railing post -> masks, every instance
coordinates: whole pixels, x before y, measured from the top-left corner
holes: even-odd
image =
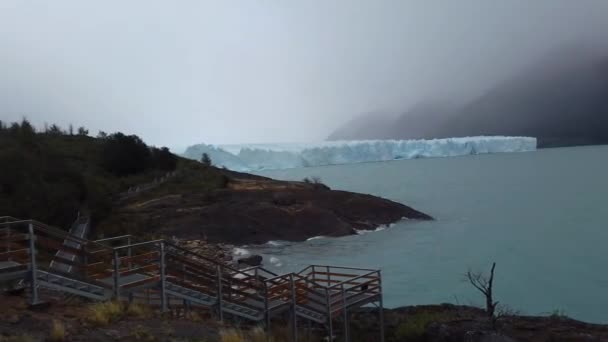
[[[330,291],[327,287],[325,290],[326,294],[326,299],[328,326],[328,334],[329,332],[328,340],[329,342],[333,341],[333,336],[332,315],[331,306],[330,295]]]
[[[127,255],[129,259],[128,266],[129,271],[132,267],[131,262],[132,253],[132,250],[130,246],[132,241],[131,240],[131,236],[127,237],[127,245],[129,245],[129,247],[127,249]]]
[[[36,252],[35,243],[36,237],[34,233],[33,224],[30,222],[28,227],[29,233],[29,238],[30,256],[31,278],[31,283],[30,281],[32,295],[31,304],[35,305],[39,303],[38,289],[37,282],[37,271],[36,256]]]
[[[83,277],[86,279],[88,275],[88,260],[87,247],[86,243],[83,243],[82,245],[83,257]]]
[[[269,303],[269,299],[268,286],[266,281],[264,281],[264,307],[266,328],[267,336],[270,336],[270,320]]]
[[[383,304],[382,283],[380,271],[378,271],[379,291],[379,314],[380,332],[381,336],[380,342],[384,342],[385,338],[384,333],[384,321]]]
[[[348,314],[346,304],[346,297],[344,288],[344,284],[342,284],[341,287],[342,303],[343,309],[344,329],[344,341],[347,342],[350,340],[349,337],[349,325]]]
[[[222,270],[220,265],[217,265],[216,269],[217,275],[217,299],[218,313],[219,321],[223,323],[223,318],[222,297]]]
[[[114,298],[117,300],[121,299],[120,298],[120,282],[119,265],[120,261],[118,253],[118,250],[114,249],[113,254],[113,274],[114,286],[113,284],[114,290]]]
[[[330,269],[329,266],[326,266],[327,277],[327,281],[328,287],[331,287],[332,284],[331,283]]]
[[[12,258],[10,254],[11,248],[10,249],[11,244],[10,237],[11,229],[10,225],[7,225],[6,240],[6,250],[8,258],[7,260],[11,262]]]
[[[294,278],[293,274],[290,274],[291,297],[292,304],[291,308],[292,320],[292,338],[294,342],[297,341],[298,336],[297,331],[297,327],[296,300],[296,290]]]
[[[161,311],[166,312],[168,308],[167,302],[166,285],[166,258],[165,245],[164,241],[160,243],[160,270],[161,294],[160,292],[161,300]]]

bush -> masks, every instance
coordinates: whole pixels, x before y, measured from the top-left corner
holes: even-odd
[[[53,320],[49,337],[50,342],[51,341],[57,342],[64,341],[65,339],[65,327],[62,321],[57,320]]]
[[[405,322],[398,325],[396,332],[396,336],[398,340],[409,341],[419,341],[423,340],[429,325],[434,322],[440,322],[445,320],[445,317],[439,313],[434,313],[426,311],[422,311],[414,314],[408,315]]]
[[[178,159],[176,155],[172,154],[167,147],[157,148],[153,147],[151,150],[151,165],[158,169],[166,171],[171,171],[176,169]]]
[[[21,334],[23,335],[13,336],[0,336],[0,342],[34,342],[38,341],[38,340],[31,336],[27,334]]]
[[[220,337],[220,341],[223,342],[244,342],[246,341],[245,337],[241,331],[237,329],[231,328],[229,329],[222,329],[219,331]]]
[[[152,316],[152,311],[150,307],[140,304],[134,303],[130,303],[127,307],[126,311],[126,315],[131,317],[140,318],[148,318]]]
[[[91,316],[88,317],[88,321],[93,324],[97,326],[105,326],[112,322],[117,320],[121,318],[123,314],[123,307],[121,302],[115,301],[110,301],[93,304],[90,308],[91,312]]]
[[[145,170],[148,166],[151,154],[150,150],[146,144],[136,135],[128,135],[119,132],[110,135],[103,140],[102,155],[102,164],[106,171],[110,172],[118,176],[125,176],[139,173]]]

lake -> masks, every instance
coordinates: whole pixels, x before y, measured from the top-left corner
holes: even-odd
[[[492,262],[496,261],[495,299],[524,314],[549,314],[557,310],[569,316],[591,322],[608,323],[608,145],[540,150],[535,152],[495,154],[447,158],[423,159],[267,171],[257,172],[262,175],[280,179],[297,180],[316,175],[332,188],[373,194],[403,203],[437,218],[431,222],[401,221],[384,230],[365,234],[340,238],[320,238],[301,243],[278,243],[248,247],[252,252],[264,255],[268,267],[282,271],[296,271],[311,263],[348,266],[375,267],[382,269],[385,305],[390,307],[448,302],[481,305],[483,298],[463,278],[468,269],[488,272]]]

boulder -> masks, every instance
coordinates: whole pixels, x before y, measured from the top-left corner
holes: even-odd
[[[260,266],[262,263],[263,257],[259,255],[254,255],[247,257],[238,259],[237,262],[239,266]]]

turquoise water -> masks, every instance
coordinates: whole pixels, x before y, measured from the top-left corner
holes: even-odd
[[[332,188],[369,193],[404,203],[434,216],[437,221],[429,222],[403,221],[385,230],[356,236],[317,239],[301,243],[288,243],[277,246],[249,247],[255,252],[262,253],[267,261],[272,256],[282,264],[273,268],[283,271],[297,270],[311,263],[381,268],[384,280],[385,302],[388,306],[440,303],[481,304],[483,299],[462,278],[467,269],[488,271],[493,260],[497,263],[495,286],[496,299],[523,314],[549,314],[557,309],[574,318],[594,322],[608,323],[608,160],[608,146],[540,150],[535,152],[410,160],[285,170],[265,171],[259,174],[276,178],[296,180],[309,176],[318,176]]]

